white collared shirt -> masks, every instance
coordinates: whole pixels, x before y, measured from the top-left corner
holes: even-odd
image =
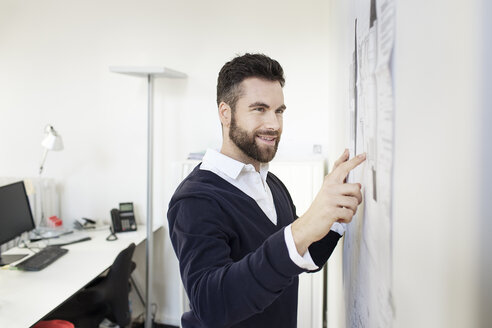
[[[266,181],[268,170],[268,164],[261,164],[259,173],[256,171],[253,165],[240,162],[212,149],[208,149],[203,158],[200,169],[210,171],[227,181],[256,201],[258,205],[272,222],[277,225],[277,215],[272,194],[270,189]],[[284,229],[284,236],[290,257],[293,262],[300,267],[307,270],[316,270],[318,268],[310,256],[309,249],[302,257],[297,251],[292,235],[291,224]]]

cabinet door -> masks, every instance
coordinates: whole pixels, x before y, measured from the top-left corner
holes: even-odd
[[[277,162],[273,161],[268,169],[283,181],[289,191],[296,207],[297,214],[300,216],[307,210],[317,194],[323,182],[324,176],[324,160],[317,160],[315,161],[287,161]],[[298,328],[323,328],[323,300],[325,287],[324,282],[325,269],[316,273],[310,274],[304,273],[299,276],[298,324]]]

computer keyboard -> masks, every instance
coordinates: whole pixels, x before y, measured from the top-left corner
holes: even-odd
[[[56,246],[49,246],[44,248],[32,256],[28,258],[22,262],[16,265],[18,269],[26,271],[39,271],[43,269],[55,261],[68,252],[68,249],[63,248]]]

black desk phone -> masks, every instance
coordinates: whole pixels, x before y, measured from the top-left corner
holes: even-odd
[[[137,227],[134,215],[133,203],[119,203],[119,209],[112,209],[111,214],[113,230],[115,232],[137,231]]]

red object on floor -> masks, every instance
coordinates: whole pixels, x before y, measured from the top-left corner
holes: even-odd
[[[48,320],[44,321],[40,321],[33,326],[33,328],[75,328],[74,324],[68,321],[62,320]]]

